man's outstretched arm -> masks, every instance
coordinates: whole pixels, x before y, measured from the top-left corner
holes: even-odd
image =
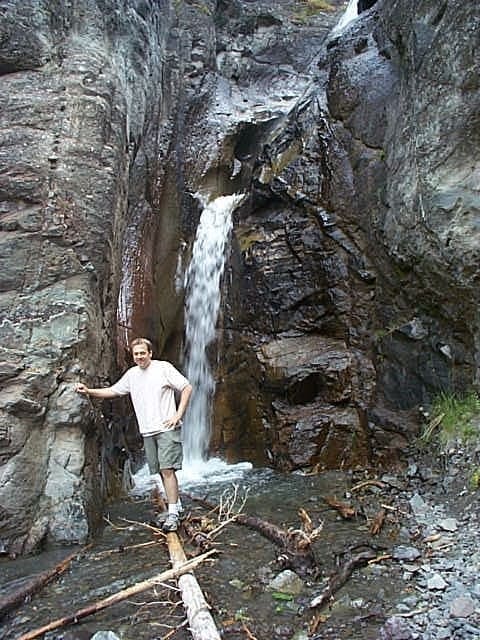
[[[116,397],[120,395],[114,391],[109,387],[99,388],[88,388],[84,383],[78,383],[75,389],[77,393],[88,396],[101,399],[108,399]]]

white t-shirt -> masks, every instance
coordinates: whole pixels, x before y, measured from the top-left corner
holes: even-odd
[[[130,394],[139,426],[140,434],[145,435],[152,435],[167,430],[164,426],[164,422],[172,417],[176,413],[175,391],[180,392],[190,383],[173,365],[166,361],[152,360],[146,370],[136,366],[131,368],[114,384],[110,388],[119,395],[125,395]]]

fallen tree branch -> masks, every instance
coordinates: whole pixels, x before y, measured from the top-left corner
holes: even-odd
[[[84,618],[146,590],[160,583],[172,579],[189,572],[214,553],[216,550],[212,550],[186,562],[174,569],[170,569],[162,572],[151,578],[135,584],[112,595],[102,600],[96,602],[73,613],[27,633],[16,640],[31,640],[45,634],[46,632],[75,623]]]
[[[333,599],[333,594],[341,588],[347,581],[353,572],[358,567],[364,566],[370,561],[377,557],[374,549],[368,549],[357,554],[349,559],[336,573],[329,577],[327,583],[319,595],[316,596],[310,603],[310,608],[321,608]]]
[[[230,516],[229,522],[234,522],[255,530],[266,538],[275,543],[281,550],[280,558],[285,566],[304,576],[317,576],[320,570],[317,564],[311,544],[313,540],[319,536],[322,526],[315,529],[309,535],[303,529],[286,530],[275,524],[255,516],[247,515],[243,513],[238,513]],[[192,500],[197,502],[209,510],[213,511],[217,508],[205,499],[189,496]],[[303,509],[300,515],[302,522],[308,522],[309,517]]]
[[[210,608],[206,601],[202,591],[195,577],[192,573],[185,573],[178,578],[178,585],[181,592],[189,623],[189,627],[193,640],[220,640],[220,636],[216,626],[210,613]],[[186,557],[178,536],[174,533],[167,533],[167,542],[171,561],[174,569],[183,566],[186,561]]]
[[[159,540],[154,540],[145,542],[132,545],[122,546],[121,545],[115,548],[109,549],[92,554],[89,557],[92,559],[97,559],[115,554],[119,554],[129,552],[129,551],[147,547],[154,546],[159,544]]]
[[[52,568],[31,577],[12,593],[0,598],[0,619],[10,611],[24,602],[25,598],[32,595],[37,592],[53,579],[63,573],[69,568],[72,561],[87,550],[92,545],[90,545],[69,555]]]

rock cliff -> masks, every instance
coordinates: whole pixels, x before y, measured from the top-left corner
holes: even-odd
[[[475,54],[479,44],[480,13],[475,4],[433,0],[378,2],[341,31],[332,30],[344,6],[338,1],[292,0],[171,2],[147,0],[7,1],[0,5],[0,244],[0,385],[0,537],[4,552],[31,551],[43,541],[74,542],[86,540],[100,517],[102,500],[115,489],[118,461],[138,445],[127,407],[93,405],[73,392],[75,381],[106,385],[128,364],[126,342],[133,333],[152,336],[157,352],[180,364],[183,332],[183,273],[187,265],[200,210],[197,191],[214,195],[243,192],[247,195],[236,213],[217,344],[211,353],[217,382],[212,447],[232,460],[247,458],[283,469],[346,466],[392,461],[415,431],[418,407],[440,391],[478,384],[479,84]]]

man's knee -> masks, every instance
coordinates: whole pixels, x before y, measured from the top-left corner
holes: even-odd
[[[160,469],[160,473],[162,477],[163,478],[167,478],[165,479],[171,478],[175,476],[175,470],[172,468],[168,468],[166,469]]]

